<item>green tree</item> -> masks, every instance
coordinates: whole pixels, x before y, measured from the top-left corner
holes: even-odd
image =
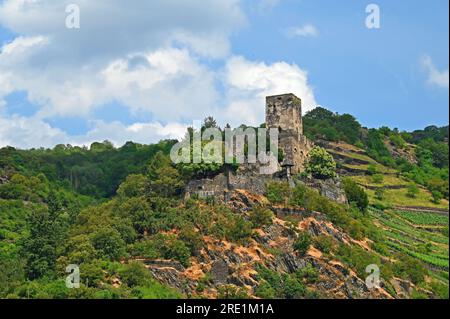
[[[309,156],[308,160],[306,164],[306,173],[311,174],[314,178],[321,179],[327,179],[336,177],[336,163],[331,155],[323,148],[316,146],[309,152]]]
[[[102,227],[91,235],[92,244],[96,250],[100,251],[102,255],[106,258],[113,260],[118,260],[125,255],[125,243],[121,237],[119,232],[115,229],[111,227]]]
[[[362,187],[361,187],[355,182],[348,178],[346,178],[343,182],[344,188],[346,195],[349,204],[354,204],[359,210],[363,212],[367,209],[369,202],[368,196]]]

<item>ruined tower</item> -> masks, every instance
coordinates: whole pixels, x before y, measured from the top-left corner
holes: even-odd
[[[312,147],[311,142],[303,134],[302,109],[301,100],[293,94],[284,94],[282,95],[270,96],[266,98],[266,124],[267,128],[276,128],[279,132],[279,148],[283,151],[284,159],[281,165],[286,168],[288,173],[295,174],[301,172],[308,153]]]

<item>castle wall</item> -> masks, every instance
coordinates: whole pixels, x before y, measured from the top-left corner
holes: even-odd
[[[304,163],[311,148],[313,147],[311,142],[303,135],[303,130],[302,113],[301,100],[293,94],[285,94],[281,95],[271,96],[266,98],[266,124],[267,128],[275,128],[279,130],[279,147],[283,150],[285,162],[293,165],[291,172],[296,174],[302,171]]]

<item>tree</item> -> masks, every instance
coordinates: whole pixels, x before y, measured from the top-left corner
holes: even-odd
[[[45,276],[53,277],[55,269],[57,256],[57,250],[64,241],[63,240],[66,235],[66,226],[64,220],[58,211],[53,211],[54,205],[49,207],[52,211],[45,209],[38,209],[33,211],[27,220],[29,227],[29,237],[24,242],[22,252],[27,261],[26,266],[27,275],[29,279],[36,279]]]
[[[328,179],[336,177],[336,163],[331,155],[323,148],[316,146],[311,150],[309,154],[309,158],[306,164],[306,173],[311,174],[314,178],[321,179]]]
[[[111,227],[102,227],[92,235],[91,240],[94,248],[100,251],[104,257],[113,260],[118,260],[125,255],[125,243],[121,237],[118,231]]]
[[[344,188],[346,195],[349,204],[353,204],[357,206],[360,211],[364,212],[367,208],[369,203],[369,200],[367,195],[362,187],[361,187],[355,182],[348,178],[346,178],[343,182]]]

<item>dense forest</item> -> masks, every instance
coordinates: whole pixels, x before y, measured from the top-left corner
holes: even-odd
[[[142,264],[136,260],[140,258],[174,260],[187,267],[205,244],[204,235],[244,245],[255,236],[255,230],[270,223],[273,216],[262,206],[244,217],[217,203],[203,202],[198,199],[184,200],[182,196],[184,184],[198,171],[219,170],[216,166],[189,167],[172,165],[168,155],[175,142],[169,140],[150,145],[143,145],[130,142],[116,149],[109,141],[92,144],[89,148],[66,145],[58,145],[52,149],[23,150],[7,147],[0,149],[0,298],[178,298],[184,295],[178,290],[155,280]],[[412,132],[403,132],[385,127],[374,129],[363,128],[353,116],[336,114],[318,107],[304,117],[305,134],[314,141],[343,141],[366,151],[371,158],[397,172],[397,174],[430,191],[436,201],[449,198],[448,181],[448,127],[439,128],[434,126]],[[330,251],[351,267],[361,272],[364,262],[380,259],[379,254],[390,254],[381,234],[367,213],[368,200],[361,187],[350,181],[345,181],[345,189],[351,205],[342,205],[331,202],[308,188],[298,186],[292,190],[281,184],[268,185],[267,197],[271,203],[284,203],[323,213],[336,225],[356,239],[371,238],[376,254],[371,254],[356,248],[336,247],[325,238],[316,242],[305,234],[299,233],[294,249],[300,253],[312,244]],[[278,275],[263,267],[258,271],[262,283],[254,294],[262,297],[297,298],[319,297],[304,288],[306,275],[294,275],[276,279]],[[448,286],[437,283],[426,283],[427,269],[421,262],[399,251],[396,264],[385,263],[383,267],[388,275],[403,278],[434,292],[437,297],[448,298]],[[66,267],[70,264],[80,265],[83,277],[81,289],[66,289]],[[231,291],[229,286],[218,292],[221,297],[246,297],[242,290]],[[417,291],[415,297],[425,297]],[[448,279],[448,272],[440,274]],[[286,286],[276,286],[285,281]]]

